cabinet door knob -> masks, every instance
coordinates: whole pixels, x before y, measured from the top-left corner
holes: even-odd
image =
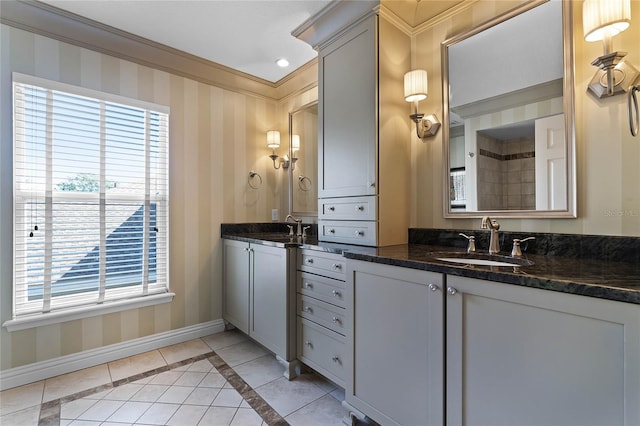
[[[308,340],[304,342],[305,346],[312,348],[311,347],[313,346],[311,341],[308,341]]]
[[[305,263],[309,264],[313,264],[313,258],[307,258],[305,261]]]
[[[375,182],[369,182],[369,186],[370,188],[374,188],[375,186]]]
[[[313,309],[308,306],[304,306],[303,310],[308,313],[311,313],[311,315],[313,311],[311,310]]]
[[[340,318],[339,318],[335,316],[332,317],[332,322],[335,323],[341,323],[341,322]]]
[[[332,229],[328,229],[328,233],[333,234],[335,234],[335,229],[331,228]]]
[[[332,212],[335,211],[335,206],[330,206],[329,205],[328,210]]]
[[[342,265],[340,264],[333,264],[332,267],[334,270],[340,270],[342,269]]]
[[[332,360],[334,363],[338,363],[340,362],[340,358],[338,356],[334,356],[333,355]]]
[[[364,236],[364,231],[360,230],[356,230],[358,231],[355,231],[355,235],[358,236]]]
[[[310,283],[306,282],[304,283],[304,287],[308,289],[312,289],[313,287],[314,286]]]
[[[438,286],[432,283],[431,282],[428,286],[430,290],[434,292],[438,290]]]
[[[364,206],[361,205],[357,205],[355,208],[356,211],[364,211]]]
[[[452,287],[448,287],[447,290],[448,293],[452,295],[454,295],[458,292],[457,291],[456,289]]]
[[[333,290],[332,293],[334,297],[341,297],[341,293],[339,291],[335,290]]]

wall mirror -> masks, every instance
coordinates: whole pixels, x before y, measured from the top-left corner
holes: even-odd
[[[290,158],[294,160],[289,170],[289,210],[293,215],[306,217],[317,216],[317,205],[318,147],[317,143],[318,131],[318,102],[314,102],[289,113]]]
[[[442,42],[443,122],[444,216],[449,218],[489,216],[501,217],[576,217],[573,57],[571,2],[553,0],[529,2],[469,31]]]

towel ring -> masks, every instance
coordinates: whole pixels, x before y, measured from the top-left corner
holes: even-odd
[[[248,179],[247,181],[249,186],[253,189],[257,190],[262,184],[263,182],[262,178],[260,174],[252,170],[252,171],[249,172]],[[259,182],[257,186],[256,186],[252,183],[254,178],[254,177],[258,176]]]
[[[640,92],[640,85],[635,86],[631,86],[629,90],[628,97],[628,114],[630,130],[632,136],[637,136],[639,131],[640,122],[638,102],[635,92],[637,91]]]
[[[310,190],[312,185],[312,183],[309,177],[300,175],[298,178],[299,182],[298,185],[301,190],[306,192]],[[304,183],[305,179],[308,183],[308,185],[305,185]]]

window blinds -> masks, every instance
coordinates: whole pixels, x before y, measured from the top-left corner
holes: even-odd
[[[14,73],[14,75],[14,319],[21,316],[144,296],[168,291],[168,108]]]

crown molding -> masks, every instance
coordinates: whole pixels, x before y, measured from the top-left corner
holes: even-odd
[[[292,88],[291,82],[296,80],[297,70],[275,83],[241,72],[225,66],[101,23],[60,9],[45,3],[32,0],[1,0],[0,23],[107,55],[115,57],[228,90],[256,97],[277,101],[299,88]],[[303,72],[311,65],[306,64],[301,67]]]

